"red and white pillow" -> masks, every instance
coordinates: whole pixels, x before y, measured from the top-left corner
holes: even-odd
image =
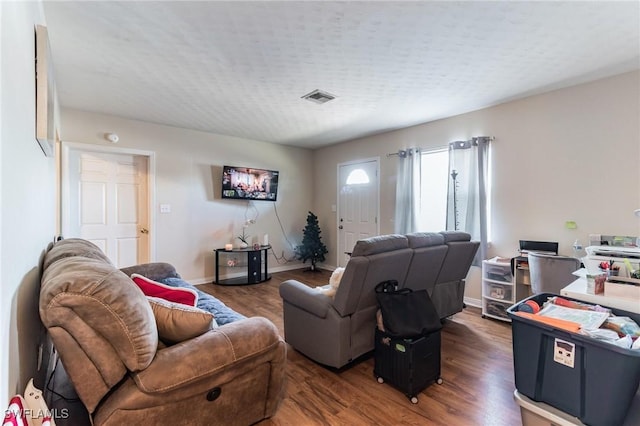
[[[26,404],[22,396],[18,395],[11,398],[9,405],[5,413],[3,424],[3,426],[28,426],[29,424],[26,415]]]
[[[5,411],[2,426],[29,426],[37,424],[44,426],[51,426],[55,424],[51,418],[51,414],[43,402],[45,409],[42,410],[39,403],[37,407],[32,407],[28,406],[24,398],[20,395],[15,395],[9,402],[9,406]]]
[[[198,300],[198,296],[195,290],[187,288],[173,287],[157,282],[138,274],[133,273],[130,277],[134,282],[143,292],[147,296],[159,298],[175,303],[178,303],[190,306],[196,306]]]

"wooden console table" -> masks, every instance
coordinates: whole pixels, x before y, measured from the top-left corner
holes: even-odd
[[[215,249],[215,280],[214,284],[223,285],[243,285],[260,283],[268,280],[272,277],[268,272],[268,250],[272,247],[269,245],[254,249],[253,247],[243,248],[235,248],[231,250],[227,250],[223,248]],[[227,268],[228,275],[235,269],[243,275],[224,279],[220,279],[220,268]]]

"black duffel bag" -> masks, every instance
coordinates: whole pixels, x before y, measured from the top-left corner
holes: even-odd
[[[426,290],[420,290],[414,291],[409,288],[397,289],[397,280],[389,280],[379,283],[375,288],[377,300],[381,311],[384,328],[386,333],[394,337],[411,339],[430,334],[441,329],[442,325],[438,314]]]

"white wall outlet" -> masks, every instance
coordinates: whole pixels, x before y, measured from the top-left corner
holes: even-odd
[[[160,204],[160,213],[167,214],[167,213],[171,213],[171,205],[169,204]]]

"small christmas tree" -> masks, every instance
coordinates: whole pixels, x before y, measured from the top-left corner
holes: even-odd
[[[301,260],[305,263],[310,259],[311,263],[310,271],[316,271],[316,262],[321,262],[325,260],[325,255],[328,251],[325,245],[322,243],[320,235],[321,231],[318,222],[317,216],[310,211],[307,217],[307,224],[303,231],[303,237],[302,244],[296,247],[295,251],[296,259]]]

